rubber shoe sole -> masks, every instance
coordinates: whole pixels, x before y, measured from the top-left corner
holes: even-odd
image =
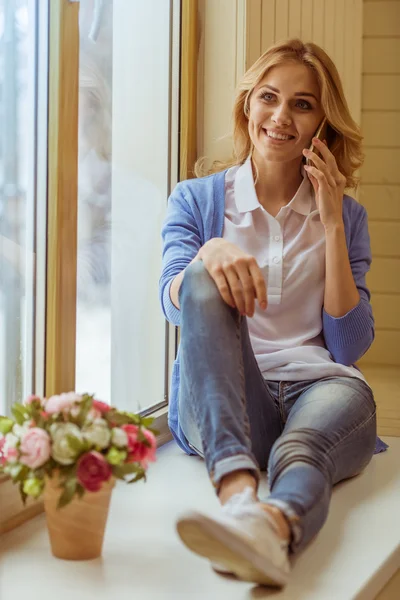
[[[288,574],[271,563],[266,556],[261,555],[253,548],[251,544],[230,529],[202,514],[196,513],[190,513],[177,522],[177,531],[184,544],[192,551],[201,556],[208,558],[211,562],[226,568],[226,570],[235,575],[241,580],[256,583],[262,585],[283,588],[288,580]]]

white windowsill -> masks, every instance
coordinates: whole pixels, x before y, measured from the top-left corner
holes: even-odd
[[[18,598],[29,592],[30,598],[38,594],[42,600],[57,596],[57,600],[68,600],[72,597],[83,598],[130,600],[137,598],[144,600],[200,600],[267,598],[272,592],[262,589],[252,592],[253,586],[218,576],[210,568],[208,563],[186,550],[175,533],[174,521],[181,511],[194,508],[213,512],[220,509],[202,460],[184,455],[173,442],[159,450],[157,463],[150,467],[147,483],[132,486],[118,485],[114,493],[102,559],[89,562],[71,563],[51,558],[43,514],[2,537],[0,597]],[[284,591],[273,595],[286,600],[372,600],[400,566],[400,522],[397,518],[400,494],[400,438],[386,438],[391,450],[375,457],[362,475],[335,488],[328,520],[319,536],[296,561],[290,583]]]

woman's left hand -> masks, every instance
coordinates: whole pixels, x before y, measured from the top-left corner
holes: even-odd
[[[314,138],[313,140],[314,145],[321,154],[322,158],[312,151],[304,150],[303,154],[313,162],[314,166],[306,166],[304,167],[307,172],[315,192],[316,201],[322,223],[326,229],[339,225],[343,226],[342,208],[343,200],[343,195],[346,183],[346,178],[338,169],[335,158],[328,148],[326,143]]]

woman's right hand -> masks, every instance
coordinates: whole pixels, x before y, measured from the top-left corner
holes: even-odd
[[[266,284],[261,270],[253,256],[247,254],[235,245],[221,238],[213,238],[204,244],[196,258],[202,260],[206,269],[214,281],[224,301],[233,308],[237,308],[240,314],[252,317],[255,309],[255,298],[263,310],[267,307],[267,295]]]

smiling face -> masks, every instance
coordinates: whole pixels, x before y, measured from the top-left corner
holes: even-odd
[[[287,64],[273,67],[255,88],[252,93],[249,104],[248,125],[249,134],[254,146],[253,156],[256,162],[260,163],[264,161],[275,162],[289,162],[297,159],[301,162],[303,149],[309,147],[313,136],[324,116],[324,112],[320,103],[320,92],[317,78],[311,69],[300,63],[291,62]]]

